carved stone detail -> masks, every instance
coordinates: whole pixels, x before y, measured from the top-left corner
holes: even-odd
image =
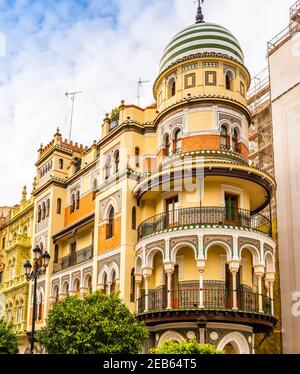
[[[248,244],[252,245],[256,247],[259,252],[260,250],[260,244],[259,240],[257,240],[249,238],[244,237],[240,237],[238,240],[238,246],[239,252],[243,246]]]
[[[233,246],[233,240],[232,236],[222,235],[205,235],[204,238],[204,248],[206,249],[211,243],[216,241],[221,242],[223,242],[228,245],[229,245],[231,249]]]
[[[149,252],[154,248],[158,248],[162,249],[163,252],[165,252],[165,241],[163,240],[159,240],[161,241],[157,241],[147,245],[146,248],[146,254],[147,256]]]

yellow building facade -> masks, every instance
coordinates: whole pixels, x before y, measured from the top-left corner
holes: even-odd
[[[58,128],[49,145],[40,146],[33,193],[34,203],[32,233],[32,246],[38,245],[51,254],[51,261],[47,273],[39,278],[37,289],[38,310],[37,315],[37,329],[44,325],[49,309],[59,300],[72,295],[83,296],[89,292],[98,290],[105,293],[119,292],[125,304],[149,327],[150,335],[143,352],[160,345],[166,339],[178,340],[196,338],[200,342],[213,344],[229,353],[255,353],[255,333],[271,332],[277,321],[274,311],[273,286],[276,275],[275,266],[276,243],[272,240],[272,229],[269,217],[260,214],[270,203],[277,187],[272,176],[249,164],[248,130],[252,119],[247,104],[246,93],[250,84],[250,75],[244,64],[243,52],[236,38],[226,29],[219,25],[203,22],[199,7],[196,23],[176,35],[163,52],[159,74],[152,88],[156,103],[146,108],[121,103],[113,117],[108,115],[104,118],[98,140],[89,148],[63,139]],[[32,290],[30,287],[26,327],[30,331],[32,315]]]
[[[16,332],[19,338],[20,352],[24,353],[28,344],[27,331],[28,287],[29,287],[23,266],[26,259],[30,257],[31,253],[31,242],[33,219],[33,198],[27,199],[26,187],[23,187],[22,196],[20,203],[14,207],[5,209],[0,225],[0,241],[1,245],[0,266],[0,274],[1,279],[0,286],[0,316],[13,323]]]

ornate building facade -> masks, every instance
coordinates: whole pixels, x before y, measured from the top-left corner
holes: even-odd
[[[272,226],[269,218],[259,213],[269,205],[276,189],[276,184],[272,176],[249,163],[248,131],[251,121],[246,95],[250,82],[250,75],[244,64],[243,52],[237,39],[224,27],[211,23],[205,23],[199,6],[196,23],[176,35],[163,52],[159,74],[153,86],[155,104],[142,108],[122,102],[114,116],[107,115],[103,121],[101,138],[88,148],[63,139],[58,128],[49,145],[40,147],[33,193],[34,202],[32,246],[37,244],[50,253],[51,262],[46,274],[38,280],[38,299],[37,328],[44,326],[49,308],[59,300],[72,295],[82,296],[96,290],[106,293],[118,292],[131,311],[135,311],[150,330],[150,336],[143,349],[147,352],[167,339],[179,340],[196,338],[200,342],[213,344],[229,353],[255,353],[255,333],[271,332],[276,322],[273,300],[273,286],[276,275],[275,264],[276,244],[272,238]],[[29,288],[27,327],[29,332],[32,316],[32,288]]]
[[[21,203],[9,209],[5,209],[2,220],[0,223],[0,244],[1,248],[0,263],[0,316],[13,323],[15,330],[18,334],[20,345],[20,350],[23,354],[28,344],[27,334],[28,282],[24,270],[23,265],[26,259],[29,258],[31,250],[31,240],[33,220],[33,197],[27,199],[26,187],[23,187]]]

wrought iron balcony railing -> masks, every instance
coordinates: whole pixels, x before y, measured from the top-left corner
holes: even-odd
[[[167,229],[179,227],[198,225],[209,225],[226,226],[241,227],[257,231],[267,235],[271,236],[271,223],[268,218],[260,214],[251,215],[250,211],[242,209],[231,209],[224,207],[195,207],[191,208],[184,208],[156,215],[148,219],[141,223],[138,229],[138,240],[142,240],[144,238]]]
[[[53,272],[57,272],[68,268],[81,263],[87,260],[88,260],[92,259],[93,255],[93,246],[89,246],[89,247],[82,249],[78,251],[73,255],[69,255],[64,257],[60,259],[59,258],[57,262],[54,262],[53,267]]]
[[[227,289],[225,287],[204,287],[203,292],[203,305],[202,309],[213,310],[232,310],[233,304],[232,290]],[[200,290],[196,288],[191,289],[186,289],[171,291],[171,309],[176,310],[198,310],[200,302]],[[148,310],[146,310],[146,294],[139,298],[138,303],[138,313],[141,314],[151,312],[155,312],[167,310],[168,298],[168,293],[165,291],[155,291],[151,290],[148,295]],[[255,313],[263,312],[259,310],[259,295],[241,288],[241,289],[237,291],[237,307],[239,311]],[[268,315],[272,315],[272,301],[269,297],[262,295],[262,309],[264,314]]]

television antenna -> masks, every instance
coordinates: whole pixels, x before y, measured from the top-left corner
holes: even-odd
[[[140,103],[140,89],[141,89],[143,84],[151,82],[149,80],[143,81],[140,77],[137,83],[137,92],[138,104],[139,107]]]
[[[79,91],[75,92],[66,92],[65,95],[66,97],[70,97],[72,102],[71,113],[70,121],[69,134],[69,142],[71,139],[72,128],[73,122],[74,104],[76,96],[77,95],[82,93],[82,91]]]

